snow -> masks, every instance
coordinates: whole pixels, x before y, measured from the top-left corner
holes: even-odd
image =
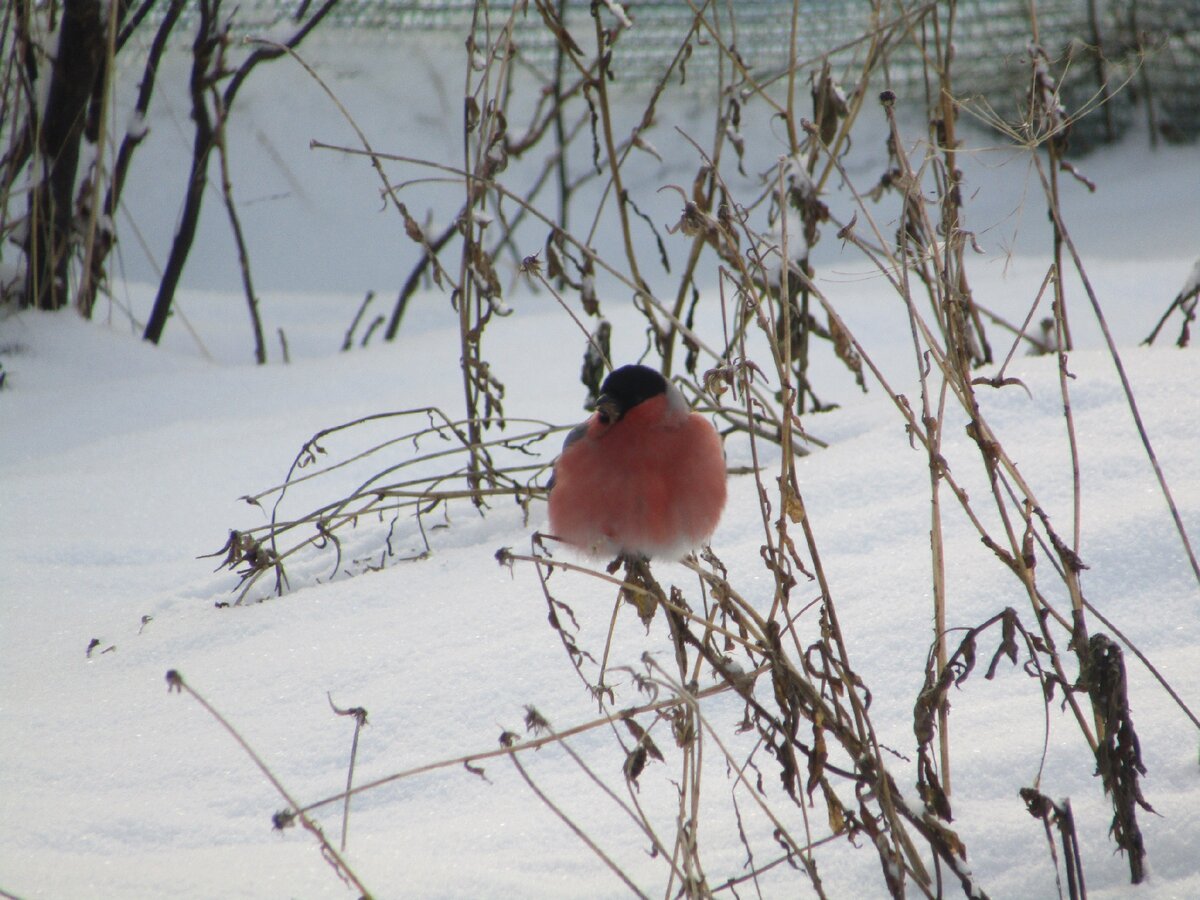
[[[17,257],[0,260],[0,296],[6,296],[10,290],[14,289],[25,277],[24,259]]]
[[[288,596],[226,609],[237,579],[203,556],[264,516],[238,499],[280,482],[300,447],[320,429],[375,413],[433,404],[456,416],[461,408],[460,342],[447,297],[422,293],[394,343],[338,353],[364,282],[297,288],[316,269],[390,254],[398,240],[364,240],[360,209],[339,209],[330,227],[279,222],[319,232],[320,254],[278,238],[261,283],[264,322],[285,329],[293,363],[253,367],[243,299],[219,280],[235,273],[216,238],[204,240],[179,307],[196,336],[172,321],[162,348],[145,346],[118,306],[85,323],[72,314],[7,313],[0,325],[0,547],[0,888],[22,897],[345,897],[349,894],[302,828],[273,832],[270,817],[286,805],[234,741],[188,695],[168,694],[165,673],[173,668],[234,725],[293,795],[309,803],[344,789],[353,725],[328,705],[366,707],[354,783],[497,748],[503,729],[522,735],[527,703],[560,731],[598,718],[554,631],[534,569],[496,564],[497,548],[525,553],[546,509],[499,503],[483,517],[462,504],[431,534],[428,558],[332,581],[328,554],[296,566]],[[1037,685],[1005,661],[991,682],[978,673],[951,694],[955,829],[968,847],[971,883],[994,897],[1054,897],[1054,874],[1041,828],[1016,793],[1030,784],[1074,807],[1090,897],[1200,897],[1200,777],[1197,730],[1132,654],[1126,655],[1132,710],[1148,771],[1142,790],[1159,815],[1140,813],[1151,878],[1135,889],[1108,835],[1112,813],[1074,723],[1054,704],[1047,721]],[[863,396],[825,350],[818,352],[816,386],[842,408],[804,421],[829,446],[798,461],[800,485],[855,668],[873,693],[872,715],[882,744],[913,757],[912,703],[921,684],[930,631],[928,462],[877,385]],[[1084,162],[1099,191],[1070,196],[1066,212],[1115,335],[1146,427],[1193,545],[1200,541],[1199,357],[1164,340],[1138,346],[1190,272],[1200,187],[1195,147],[1151,157],[1136,138]],[[455,764],[392,782],[354,798],[345,858],[377,897],[623,897],[624,886],[531,791],[503,757],[480,761],[486,780]],[[1087,597],[1143,651],[1193,710],[1200,709],[1200,593],[1079,284],[1066,280],[1077,351],[1070,354],[1071,400],[1081,457],[1083,586]],[[586,343],[569,316],[545,300],[512,291],[512,315],[488,324],[483,354],[506,387],[505,413],[568,425],[582,418],[579,364]],[[1026,386],[982,391],[984,412],[1061,534],[1070,534],[1072,491],[1057,360],[1017,355],[1006,372]],[[981,205],[967,208],[990,251],[970,264],[978,301],[1020,322],[1050,262],[1022,243],[1040,225],[1004,221],[1011,166],[966,162]],[[521,754],[528,774],[648,894],[664,893],[667,869],[641,833],[557,745]],[[884,281],[848,258],[816,263],[818,283],[897,388],[918,402],[905,316]],[[946,499],[947,589],[951,627],[968,628],[1009,604],[1030,622],[1024,594]],[[744,594],[765,610],[771,581],[759,555],[762,527],[753,479],[737,475],[713,547]],[[729,805],[734,782],[714,744],[707,744],[699,841],[710,887],[742,874],[745,857]],[[877,853],[841,841],[821,846],[815,855],[830,897],[883,896]],[[585,574],[557,573],[550,585],[580,621],[579,645],[600,656],[616,590]],[[662,726],[653,734],[667,761],[648,764],[637,797],[662,835],[672,840],[680,753]],[[667,666],[673,651],[661,616],[646,632],[628,606],[619,613],[609,665],[643,671],[643,653]],[[981,502],[989,488],[961,418],[950,420],[942,449],[956,478]],[[613,732],[599,727],[567,742],[620,797],[626,796]],[[642,319],[600,283],[617,361],[633,361],[645,344]],[[335,157],[319,156],[323,174],[302,186],[343,185],[344,206],[378,204],[376,188]],[[764,819],[743,795],[738,800],[760,862],[779,852]],[[728,695],[707,700],[709,721],[730,744],[742,706]],[[797,896],[808,880],[784,864],[763,876],[763,896]],[[695,577],[680,565],[655,562],[656,577],[696,595]],[[764,758],[768,798],[804,834]],[[154,288],[134,280],[121,298],[143,316]],[[340,802],[315,813],[335,847],[341,832]],[[720,334],[715,294],[700,309],[697,331]],[[913,766],[896,756],[892,772],[913,805]],[[399,555],[421,550],[419,534],[406,522],[396,537]],[[347,457],[371,442],[351,436],[328,449]],[[750,464],[745,441],[728,444],[730,466]],[[262,154],[241,164],[264,166],[263,192],[279,172]],[[360,97],[394,87],[359,75]],[[797,625],[812,640],[818,626],[812,610]],[[368,225],[402,234],[400,223],[375,217]],[[366,284],[388,284],[379,260]],[[616,708],[642,699],[625,685]],[[413,453],[398,445],[377,468]],[[991,330],[1001,359],[1008,341]],[[168,129],[153,121],[147,143]],[[549,463],[554,446],[534,448]]]
[[[136,141],[144,138],[148,131],[148,126],[143,112],[135,108],[130,113],[126,122],[125,133],[128,139]]]
[[[1180,290],[1178,296],[1185,299],[1200,290],[1200,259],[1197,259],[1183,286]]]
[[[604,0],[605,4],[609,11],[622,27],[628,29],[633,27],[633,22],[628,16],[623,5],[616,0]]]

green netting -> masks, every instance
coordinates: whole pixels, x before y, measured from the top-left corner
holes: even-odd
[[[1200,132],[1200,0],[986,0],[958,0],[953,32],[955,94],[972,103],[983,97],[1000,118],[1019,123],[1029,82],[1028,46],[1032,37],[1031,6],[1036,7],[1038,37],[1049,55],[1065,111],[1079,118],[1072,137],[1077,148],[1119,136],[1133,120],[1136,100],[1156,131],[1170,140],[1190,140]],[[795,54],[809,70],[828,54],[837,77],[856,80],[873,34],[888,34],[888,48],[873,87],[890,87],[903,97],[924,98],[926,70],[920,42],[933,42],[932,18],[915,15],[928,4],[891,2],[876,8],[866,0],[677,0],[659,2],[633,0],[624,5],[634,26],[621,34],[613,50],[613,71],[620,80],[642,83],[660,78],[685,42],[690,44],[685,68],[690,83],[709,85],[722,64],[727,75],[731,67],[718,48],[720,42],[734,49],[756,79],[767,81],[788,67],[793,6],[799,11]],[[402,42],[432,31],[466,35],[474,25],[478,42],[517,10],[513,41],[525,62],[549,70],[557,47],[533,1],[479,3],[474,0],[340,0],[327,24],[345,29],[348,40],[357,34],[386,35]],[[276,27],[298,8],[302,0],[243,0],[236,13],[237,28],[245,33]],[[569,0],[563,5],[566,27],[586,52],[596,45],[589,0]],[[600,1],[601,18],[610,27],[617,23],[613,13]],[[937,12],[944,33],[949,3],[941,3]],[[693,30],[697,10],[704,10],[704,23]],[[1107,94],[1117,97],[1110,105],[1096,102]]]

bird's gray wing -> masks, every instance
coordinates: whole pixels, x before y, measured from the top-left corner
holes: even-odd
[[[584,422],[574,427],[565,437],[561,452],[575,442],[583,438],[587,431],[588,423]],[[556,482],[553,471],[547,483],[547,491],[552,490]]]

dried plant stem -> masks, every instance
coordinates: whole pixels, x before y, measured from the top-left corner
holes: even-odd
[[[327,697],[329,704],[335,715],[354,717],[355,723],[350,758],[347,775],[346,792],[343,807],[343,811],[340,850],[344,854],[347,842],[354,769],[356,762],[359,738],[361,730],[367,722],[367,712],[362,706],[349,709],[340,709],[333,703],[331,695],[327,692]]]
[[[1174,522],[1196,580],[1200,585],[1200,566],[1174,499],[1151,443],[1120,355],[1095,292],[1087,275],[1081,259],[1070,235],[1062,221],[1058,207],[1051,207],[1057,230],[1068,250],[1102,332],[1109,353],[1117,373],[1140,438]],[[1048,189],[1048,182],[1044,167],[1035,155],[1038,172],[1044,187]]]
[[[950,0],[946,7],[946,33],[943,40],[940,17],[936,9],[929,18],[934,31],[937,98],[929,104],[938,112],[929,126],[941,128],[940,142],[945,161],[946,184],[941,187],[942,234],[947,237],[948,246],[956,247],[959,283],[951,286],[950,253],[940,281],[945,289],[966,294],[965,277],[962,273],[962,242],[960,232],[961,175],[956,166],[957,141],[955,132],[956,112],[954,108],[952,87],[953,33],[957,2]],[[921,400],[929,440],[927,446],[930,481],[931,518],[931,558],[934,600],[935,656],[938,678],[945,672],[948,662],[946,642],[947,619],[945,573],[945,551],[940,499],[941,473],[945,464],[941,452],[947,385],[946,379],[942,379],[936,420],[931,415],[925,367],[921,358],[915,325],[912,320],[914,310],[909,303],[910,327],[917,352],[916,367],[921,376]],[[948,798],[952,796],[952,784],[948,705],[942,702],[937,711],[941,786]],[[890,106],[888,116],[894,140],[899,136]],[[955,302],[958,298],[946,297],[947,304]]]
[[[930,420],[931,444],[928,451],[930,478],[931,514],[930,536],[931,540],[931,558],[935,616],[935,657],[939,677],[947,665],[947,649],[946,645],[947,619],[945,571],[945,547],[941,513],[940,486],[943,463],[940,451],[947,387],[943,380],[939,396],[938,412],[936,422]],[[939,753],[942,785],[947,796],[952,795],[951,765],[948,708],[943,703],[938,710]],[[923,388],[923,402],[927,402]]]
[[[786,824],[780,820],[766,799],[746,776],[744,767],[740,765],[706,717],[699,705],[700,695],[693,695],[681,684],[675,681],[651,660],[647,660],[648,664],[658,672],[658,677],[673,691],[675,696],[690,707],[693,716],[701,725],[727,762],[739,785],[755,802],[761,812],[770,820],[778,835],[805,864],[811,876],[815,876],[815,866],[812,862],[811,853],[814,844],[798,842],[792,837]],[[820,898],[825,896],[819,877],[812,877],[812,883]]]
[[[1049,610],[1036,586],[1032,570],[1025,564],[1021,541],[1013,525],[1012,518],[1000,493],[999,480],[1001,473],[1015,482],[1026,499],[1027,509],[1021,513],[1028,522],[1032,514],[1029,510],[1041,508],[1035,495],[988,426],[975,399],[969,371],[960,363],[951,360],[916,311],[912,311],[933,361],[943,373],[959,401],[972,418],[972,433],[979,447],[989,479],[1009,551],[1002,557],[1022,582],[1035,611]],[[929,447],[930,436],[901,399],[881,381],[908,420],[910,433],[918,436]],[[970,511],[968,498],[947,473],[945,481],[953,487],[961,505],[967,511],[986,543],[996,551],[999,547]],[[1096,740],[1074,694],[1067,693],[1066,699],[1090,745],[1096,748]],[[889,110],[894,136],[893,143],[909,180],[915,177],[905,163],[894,119]],[[883,378],[853,336],[849,339],[868,364],[877,380]],[[838,315],[814,285],[814,296],[818,297],[832,320]],[[1070,684],[1055,651],[1051,657],[1059,677]],[[1045,618],[1039,614],[1044,639],[1052,649],[1055,645],[1053,638],[1046,628]],[[911,295],[897,283],[897,292],[908,302]],[[923,225],[924,233],[933,234],[932,226],[926,219]],[[937,270],[941,269],[936,247],[932,251]],[[874,227],[869,211],[864,205],[860,210]],[[888,269],[879,263],[880,271],[885,277],[892,278]],[[853,240],[853,233],[843,228],[843,237]],[[915,207],[916,214],[924,216],[923,207]],[[893,265],[894,271],[903,271],[902,267]]]
[[[421,765],[357,785],[351,790],[325,797],[301,807],[293,806],[292,811],[306,814],[327,805],[343,801],[348,796],[355,796],[396,782],[440,769],[478,763],[489,759],[503,757],[553,744],[570,737],[609,725],[625,717],[654,713],[680,705],[683,701],[676,696],[667,699],[644,704],[634,708],[608,714],[562,730],[548,736],[532,739],[496,749],[461,755]],[[700,690],[696,696],[701,699],[730,691],[732,686],[722,681]],[[748,674],[756,678],[765,668]]]
[[[631,278],[639,293],[647,292],[645,282],[640,273],[629,219],[628,206],[629,199],[621,179],[621,166],[613,136],[612,119],[608,91],[608,74],[603,63],[593,83],[599,99],[599,111],[604,147],[607,156],[612,187],[616,196],[615,201],[621,227],[621,234]],[[593,5],[592,12],[598,56],[602,59],[608,57],[605,52],[606,32],[601,23],[599,5]]]
[[[567,741],[559,737],[558,746],[565,752],[587,777],[621,809],[650,842],[656,853],[671,864],[673,876],[678,876],[678,870],[670,860],[665,847],[650,823],[649,819],[638,803],[636,794],[630,793],[632,807],[619,797],[595,772]],[[615,719],[608,722],[615,734],[620,734]],[[552,728],[546,728],[551,736],[556,736]],[[619,718],[629,718],[624,714]],[[631,780],[626,779],[628,785]]]
[[[227,143],[225,135],[227,112],[223,107],[220,93],[214,89],[212,93],[215,108],[214,139],[218,157],[222,198],[230,221],[231,230],[235,240],[241,277],[251,323],[255,349],[255,361],[263,366],[267,360],[265,343],[257,296],[254,288],[250,267],[249,255],[233,195],[233,187],[229,172]]]
[[[503,562],[530,562],[546,569],[558,569],[580,573],[609,583],[628,593],[657,598],[664,608],[684,619],[700,625],[740,645],[752,646],[753,642],[765,640],[765,622],[747,601],[733,593],[730,597],[738,604],[739,612],[747,618],[738,624],[743,627],[763,626],[763,630],[748,637],[709,622],[707,618],[657,595],[644,585],[586,567],[541,556],[532,556],[505,552]],[[693,560],[684,559],[680,562],[713,584],[716,580],[715,576],[704,570]]]
[[[265,763],[228,720],[217,711],[205,698],[186,683],[178,670],[171,669],[166,676],[169,691],[185,693],[197,702],[237,743],[285,801],[306,830],[310,832],[321,845],[323,853],[340,877],[355,887],[362,897],[370,897],[371,893],[362,883],[340,854],[327,839],[319,826],[301,809],[288,791]]]
[[[629,877],[571,818],[542,791],[528,773],[516,754],[510,754],[509,759],[527,785],[544,805],[560,819],[626,886],[635,896],[648,900],[647,895],[638,888]]]

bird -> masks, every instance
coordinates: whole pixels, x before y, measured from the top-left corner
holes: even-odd
[[[553,535],[588,556],[677,560],[707,541],[716,529],[726,501],[726,468],[721,440],[711,422],[691,409],[678,388],[657,371],[644,365],[625,365],[611,372],[603,383],[591,417],[568,434],[549,481],[549,524]]]

